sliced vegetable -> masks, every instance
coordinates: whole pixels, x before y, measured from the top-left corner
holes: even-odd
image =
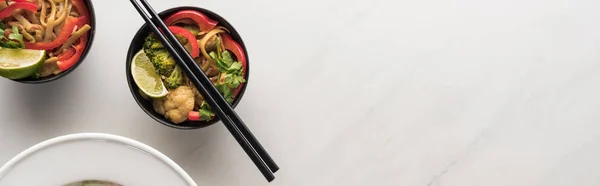
[[[186,38],[191,47],[191,51],[190,55],[194,58],[198,57],[199,56],[199,52],[198,43],[196,42],[190,42],[192,41],[196,41],[195,36],[189,31],[183,28],[176,26],[169,26],[168,28],[174,33],[172,34],[177,34]]]
[[[83,52],[85,49],[88,37],[88,34],[86,33],[81,37],[79,42],[75,47],[75,54],[70,58],[66,60],[60,61],[57,62],[57,67],[58,65],[60,71],[62,72],[69,69],[70,68],[79,60],[83,53]]]
[[[185,19],[190,19],[197,24],[201,31],[203,31],[207,32],[213,29],[218,23],[218,22],[209,18],[205,15],[197,11],[193,10],[183,10],[178,12],[177,12],[166,18],[165,22],[167,25],[171,25],[176,24],[176,23]]]
[[[238,43],[233,40],[229,34],[222,34],[223,42],[225,46],[225,49],[231,51],[236,56],[237,60],[237,61],[241,62],[242,68],[241,76],[243,77],[245,74],[247,70],[247,61],[245,53],[243,49]],[[234,97],[237,97],[238,95],[241,91],[243,86],[238,86],[234,92]]]
[[[30,2],[20,1],[16,1],[16,2],[1,10],[0,13],[0,19],[3,19],[8,17],[12,15],[12,13],[18,9],[20,9],[27,10],[32,12],[36,12],[38,7],[34,3]]]
[[[51,50],[56,48],[60,46],[68,40],[70,36],[73,32],[77,25],[84,25],[81,23],[85,23],[86,19],[85,15],[77,18],[73,17],[68,17],[60,33],[59,34],[53,41],[49,42],[45,42],[27,43],[25,45],[27,49],[47,50]]]
[[[245,70],[246,64],[246,57],[245,53],[243,49],[237,42],[233,40],[229,34],[222,34],[223,44],[224,42],[225,49],[230,51],[234,54],[238,61],[242,63]]]
[[[77,10],[77,11],[81,16],[85,17],[85,24],[89,24],[90,22],[88,16],[89,18],[89,11],[87,7],[84,3],[83,0],[72,0],[73,7],[74,6]]]
[[[241,62],[237,62],[233,60],[229,51],[222,48],[220,43],[220,39],[217,38],[216,42],[217,50],[210,53],[211,58],[215,61],[217,67],[220,73],[218,79],[215,83],[215,86],[223,96],[229,104],[233,103],[234,99],[237,95],[240,85],[245,82],[245,80],[242,74],[244,69],[242,69],[243,65]]]
[[[188,114],[188,120],[193,121],[200,121],[200,113],[197,111],[190,111]]]
[[[195,121],[209,121],[213,119],[215,115],[210,109],[209,105],[205,102],[207,101],[203,101],[200,106],[200,107],[199,111],[190,111],[188,114],[188,120]]]
[[[70,47],[70,48],[63,52],[59,55],[57,56],[59,61],[61,61],[69,59],[74,55],[75,55],[76,51],[77,50],[73,47]]]
[[[73,66],[81,57],[86,47],[88,38],[89,32],[85,32],[80,38],[79,36],[79,43],[75,45],[75,53],[69,58],[65,60],[60,60],[56,63],[58,67],[61,72],[67,70]],[[87,19],[83,16],[81,17],[80,17],[75,21],[75,25],[77,28],[81,28],[88,24],[86,24]],[[71,32],[68,33],[72,33],[72,30]]]

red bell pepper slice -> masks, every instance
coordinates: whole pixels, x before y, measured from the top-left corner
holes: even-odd
[[[237,60],[238,61],[242,63],[242,69],[243,67],[242,75],[246,75],[245,74],[247,70],[247,61],[245,53],[243,49],[237,42],[233,40],[229,34],[222,34],[223,43],[225,47],[225,49],[230,51],[231,52],[236,56]],[[234,98],[236,98],[239,93],[240,93],[243,86],[244,85],[239,85],[241,86],[238,86],[234,93]]]
[[[189,112],[188,113],[188,120],[193,121],[201,121],[200,114],[198,111],[191,111]],[[215,116],[211,116],[211,120],[214,119]]]
[[[66,70],[72,67],[81,57],[85,49],[87,44],[88,36],[89,32],[85,32],[80,38],[79,43],[75,45],[75,53],[70,57],[66,59],[61,60],[60,58],[58,62],[57,61],[57,65],[58,67],[61,72]],[[75,24],[78,28],[83,27],[86,23],[87,19],[80,17],[75,23]],[[69,54],[64,54],[67,55]],[[65,58],[67,57],[62,57]]]
[[[59,61],[63,61],[69,59],[73,56],[75,55],[76,51],[77,50],[73,47],[71,47],[65,51],[57,56],[57,57]]]
[[[0,11],[0,19],[3,19],[12,15],[12,14],[15,10],[20,9],[27,10],[32,12],[36,12],[38,7],[34,3],[30,2],[19,1],[12,4]]]
[[[57,67],[58,65],[60,71],[62,72],[69,69],[70,68],[80,59],[85,49],[88,37],[88,33],[86,33],[80,38],[79,45],[78,43],[75,47],[75,54],[68,59],[60,61],[62,60],[57,61]]]
[[[165,24],[170,25],[174,24],[183,19],[190,19],[195,22],[200,29],[202,31],[207,32],[215,28],[218,23],[218,22],[209,18],[205,15],[197,11],[193,10],[184,10],[177,12],[166,18],[165,23]]]
[[[89,11],[87,7],[84,3],[83,0],[72,0],[73,5],[77,10],[80,15],[86,17],[85,22],[86,24],[90,23],[88,19],[89,17]]]
[[[25,43],[25,48],[29,49],[42,50],[51,50],[56,48],[60,46],[68,40],[78,23],[83,23],[86,19],[85,15],[77,18],[73,17],[68,17],[60,33],[59,34],[53,41],[49,42],[47,42]]]
[[[189,112],[188,113],[188,120],[194,121],[198,121],[200,120],[200,116],[199,112],[195,111],[191,111]]]
[[[190,55],[194,58],[198,57],[200,52],[199,51],[198,43],[196,41],[196,37],[189,31],[183,28],[175,26],[169,26],[168,28],[170,29],[173,34],[177,34],[182,36],[186,38],[190,42],[188,42],[191,46],[191,51]]]

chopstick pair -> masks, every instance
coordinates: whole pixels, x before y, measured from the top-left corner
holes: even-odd
[[[199,91],[215,113],[223,122],[227,128],[244,150],[266,179],[270,182],[275,179],[274,174],[279,168],[274,161],[262,146],[233,109],[221,95],[211,82],[184,47],[180,44],[172,32],[168,28],[151,6],[144,0],[139,0],[143,7],[135,0],[130,0],[133,5],[145,21],[150,27],[152,31],[174,58],[176,62]],[[144,12],[144,7],[149,14],[150,16]],[[161,34],[162,31],[166,37]]]

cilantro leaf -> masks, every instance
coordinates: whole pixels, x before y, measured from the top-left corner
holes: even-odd
[[[227,71],[227,70],[229,66],[222,60],[218,58],[215,59],[215,60],[217,68],[218,68],[220,72],[222,72]]]
[[[225,83],[229,88],[234,89],[238,87],[241,83],[245,82],[245,79],[241,76],[236,75],[232,74],[229,74],[225,75]]]
[[[233,62],[234,64],[234,62],[233,58],[232,58],[230,53],[226,50],[221,53],[221,54],[223,62],[225,62],[227,65],[228,66],[232,65]]]
[[[242,63],[238,62],[235,62],[231,64],[227,70],[227,72],[232,74],[241,75],[242,73]]]
[[[213,51],[209,53],[209,56],[214,59],[217,59],[218,57],[216,52]]]
[[[205,109],[199,109],[200,120],[203,121],[207,121],[211,120],[214,115],[215,115],[211,110]]]
[[[4,30],[5,28],[5,26],[3,22],[0,22],[0,29]]]
[[[4,43],[0,43],[2,47],[8,48],[12,48],[15,49],[20,48],[20,43],[16,42],[17,41],[8,40],[8,41]]]
[[[11,47],[8,48],[25,48],[25,45],[23,41],[23,37],[19,32],[18,28],[16,25],[12,27],[12,32],[8,37],[9,41],[6,42],[7,45]]]
[[[215,114],[211,111],[210,106],[205,102],[207,101],[203,101],[200,106],[199,112],[200,116],[200,120],[204,121],[208,121],[212,119],[212,118]]]
[[[233,101],[233,96],[234,96],[232,91],[230,87],[227,86],[227,84],[216,84],[215,86],[223,96],[230,105]]]

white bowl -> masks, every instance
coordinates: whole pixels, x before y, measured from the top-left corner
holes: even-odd
[[[184,170],[163,154],[147,145],[131,139],[115,135],[94,133],[82,133],[56,137],[33,146],[19,154],[0,168],[0,186],[60,186],[79,181],[88,180],[103,180],[110,181],[127,186],[196,186],[196,184]]]

